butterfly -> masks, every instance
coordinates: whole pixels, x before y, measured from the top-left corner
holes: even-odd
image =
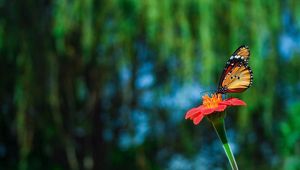
[[[227,61],[219,81],[218,90],[217,88],[217,93],[225,94],[226,93],[240,93],[246,90],[252,85],[253,77],[253,73],[249,65],[248,64],[250,53],[250,51],[248,47],[244,45],[242,45],[233,53],[228,61]]]

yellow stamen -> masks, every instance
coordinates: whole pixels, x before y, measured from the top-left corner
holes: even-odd
[[[222,100],[222,95],[220,94],[212,94],[212,97],[209,97],[207,94],[202,97],[203,101],[203,105],[207,108],[216,108],[218,106],[219,102],[223,101]]]

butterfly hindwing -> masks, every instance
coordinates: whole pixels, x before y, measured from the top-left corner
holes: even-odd
[[[250,67],[246,65],[242,64],[241,65],[237,64],[228,72],[230,73],[226,74],[222,83],[222,88],[223,86],[226,90],[226,93],[236,93],[245,91],[245,90],[251,86],[253,77],[252,75],[252,71]]]

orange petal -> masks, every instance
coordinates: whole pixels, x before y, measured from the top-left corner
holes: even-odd
[[[203,110],[203,105],[198,106],[200,107],[193,108],[188,111],[185,116],[185,119],[191,118],[198,114],[201,114],[202,108]]]
[[[235,98],[228,98],[230,99],[226,99],[226,100],[219,103],[220,105],[235,106],[243,106],[247,104],[243,101],[239,99]]]
[[[202,113],[205,115],[207,115],[213,113],[215,110],[215,108],[204,108],[206,109],[202,109]]]
[[[225,110],[227,107],[227,105],[220,105],[214,110],[220,112]]]
[[[203,119],[204,115],[201,114],[199,115],[193,119],[193,123],[196,125],[199,124],[202,119]]]

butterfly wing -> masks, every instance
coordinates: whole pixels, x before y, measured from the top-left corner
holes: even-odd
[[[245,90],[251,86],[253,77],[251,68],[248,66],[248,62],[250,54],[249,48],[246,46],[240,46],[232,55],[228,61],[227,62],[220,79],[217,93],[237,93],[245,91]]]
[[[240,46],[232,55],[232,57],[239,56],[240,56],[242,60],[248,60],[250,55],[250,51],[248,47],[244,45]]]
[[[251,68],[248,66],[243,64],[241,65],[238,64],[231,68],[231,69],[228,74],[226,74],[223,81],[222,82],[222,88],[223,88],[225,93],[239,93],[244,91],[250,87],[251,86],[253,77]]]

